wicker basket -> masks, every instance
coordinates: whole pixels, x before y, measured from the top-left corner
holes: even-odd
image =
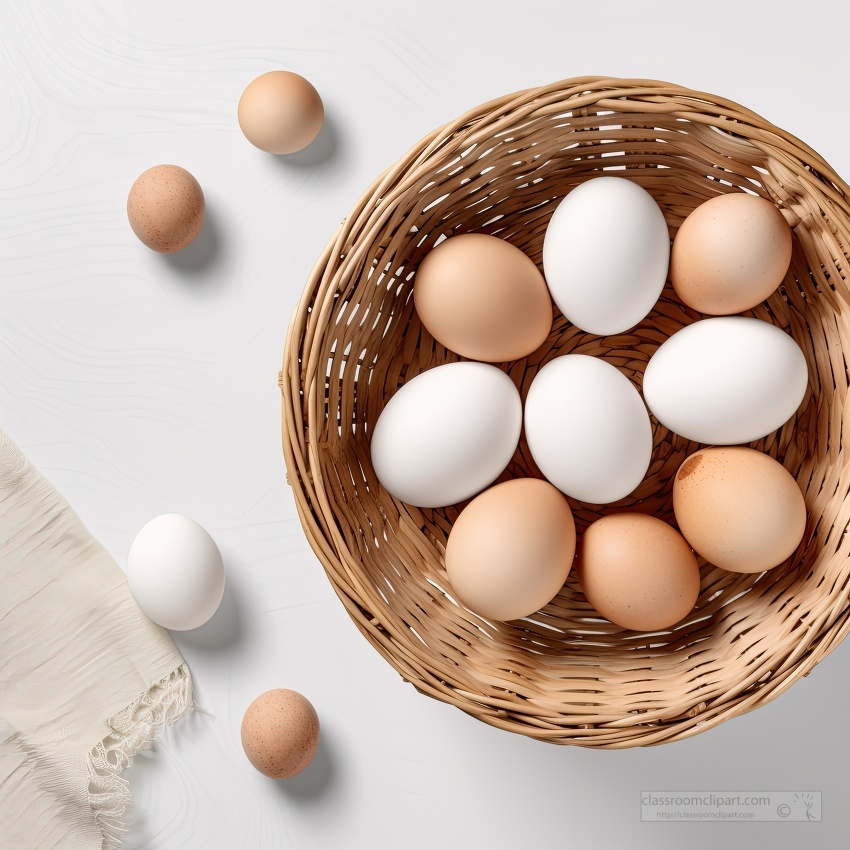
[[[290,323],[280,381],[283,397],[283,443],[288,475],[304,530],[350,616],[372,645],[417,689],[497,727],[554,743],[614,748],[663,743],[692,735],[771,700],[808,672],[844,637],[850,627],[847,439],[848,374],[844,354],[850,347],[847,275],[850,211],[848,187],[819,155],[792,136],[733,102],[663,82],[587,77],[512,94],[478,107],[425,138],[367,189],[322,253]],[[588,604],[572,575],[557,597],[535,617],[506,624],[483,621],[451,600],[443,558],[447,534],[463,505],[431,511],[397,502],[379,485],[370,464],[369,431],[389,397],[416,374],[457,358],[424,331],[413,309],[412,286],[417,265],[438,239],[467,230],[495,234],[513,243],[540,264],[544,230],[559,200],[576,185],[607,170],[635,181],[656,197],[672,233],[695,206],[716,194],[744,189],[774,200],[794,230],[792,265],[781,289],[750,313],[788,331],[807,355],[811,385],[793,421],[753,446],[779,459],[800,482],[810,515],[804,539],[790,562],[764,575],[729,574],[701,562],[702,582],[696,610],[673,629],[651,634],[628,631],[602,620]],[[652,314],[631,332],[603,338],[580,332],[558,313],[549,340],[528,359],[502,364],[524,395],[539,366],[558,355],[576,351],[605,357],[640,386],[645,363],[666,337],[701,316],[679,304],[668,286]],[[627,507],[672,520],[671,476],[696,446],[653,421],[654,449],[648,476],[631,497],[605,509],[572,502],[579,532],[604,511]],[[523,442],[502,478],[538,473]]]

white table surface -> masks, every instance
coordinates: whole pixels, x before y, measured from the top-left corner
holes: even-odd
[[[846,4],[714,2],[698,9],[680,1],[583,3],[435,0],[431,3],[173,0],[1,0],[0,5],[0,424],[51,478],[122,566],[134,533],[155,514],[174,510],[195,517],[217,538],[226,559],[228,587],[222,609],[206,627],[174,636],[194,675],[199,711],[173,728],[127,773],[135,799],[127,848],[288,848],[307,849],[587,847],[671,848],[838,847],[850,833],[850,728],[850,644],[839,647],[810,675],[767,706],[678,744],[611,752],[551,746],[496,730],[413,691],[362,638],[336,598],[301,530],[282,462],[277,379],[288,319],[317,255],[368,183],[424,134],[474,105],[510,91],[587,73],[666,79],[736,99],[808,142],[847,177],[850,173],[846,54],[841,48],[850,20]],[[327,104],[327,126],[314,149],[278,159],[254,149],[239,132],[234,111],[243,87],[254,77],[273,68],[293,69],[313,81]],[[323,736],[317,760],[291,782],[268,781],[247,763],[238,740],[242,714],[254,696],[278,686],[307,694],[321,716]],[[172,257],[156,255],[134,239],[125,215],[126,192],[139,172],[162,161],[183,165],[199,179],[208,202],[206,225],[195,245]],[[640,823],[640,790],[821,790],[823,823]]]

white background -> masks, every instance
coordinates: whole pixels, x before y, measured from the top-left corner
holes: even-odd
[[[364,188],[420,137],[478,103],[511,91],[584,73],[659,78],[736,99],[811,144],[845,177],[850,176],[845,39],[850,16],[844,3],[630,2],[372,2],[113,0],[0,1],[0,424],[55,483],[122,566],[133,535],[151,516],[168,511],[186,512],[208,528],[224,552],[229,585],[222,608],[209,625],[175,637],[194,675],[200,711],[171,729],[128,773],[136,803],[126,847],[170,850],[424,848],[602,847],[661,848],[838,847],[850,833],[850,728],[850,644],[837,649],[814,672],[768,706],[678,744],[611,752],[555,747],[498,731],[416,693],[373,651],[346,616],[301,532],[282,463],[277,378],[288,319],[316,257]],[[327,127],[313,149],[286,159],[264,155],[241,137],[236,121],[236,101],[251,78],[274,68],[294,69],[314,82],[327,104]],[[640,789],[823,790],[822,824],[641,824]],[[324,735],[318,758],[303,775],[286,783],[267,780],[247,763],[238,740],[242,714],[254,696],[278,686],[305,693],[319,711]],[[173,257],[156,255],[136,241],[125,218],[126,194],[138,173],[163,161],[183,165],[199,179],[209,203],[204,231],[192,247]]]

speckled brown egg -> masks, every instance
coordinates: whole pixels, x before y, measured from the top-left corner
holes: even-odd
[[[243,748],[251,764],[259,771],[267,776],[277,779],[292,777],[306,768],[317,752],[320,730],[318,717],[312,704],[300,693],[286,689],[275,689],[266,692],[255,699],[248,708],[243,718],[241,729],[241,737]]]
[[[673,488],[673,506],[679,529],[697,553],[716,566],[738,573],[757,573],[780,565],[791,556],[803,538],[806,524],[806,507],[803,495],[794,477],[779,462],[762,452],[743,446],[723,446],[703,449],[689,456],[678,469]]]
[[[135,234],[148,248],[161,253],[172,253],[180,250],[190,244],[201,230],[204,218],[205,202],[203,192],[198,182],[191,173],[176,165],[166,164],[152,167],[139,176],[131,188],[127,202],[128,219]]]
[[[676,294],[683,303],[707,315],[728,315],[749,310],[770,296],[782,282],[789,267],[792,251],[792,233],[780,210],[768,200],[742,191],[714,197],[698,206],[685,220],[679,229],[672,246],[669,275]]]
[[[577,572],[580,585],[588,601],[603,617],[622,627],[639,631],[655,631],[669,628],[681,620],[693,609],[699,595],[700,575],[697,560],[686,540],[670,525],[652,516],[638,513],[625,512],[605,516],[591,524],[584,533],[578,555]]]
[[[324,119],[324,107],[319,93],[307,79],[293,72],[276,70],[261,75],[248,85],[240,98],[237,112],[238,122],[243,133],[252,144],[264,151],[274,154],[292,154],[308,146],[319,135]]]

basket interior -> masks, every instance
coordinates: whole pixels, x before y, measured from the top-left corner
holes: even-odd
[[[479,114],[433,137],[376,185],[350,219],[320,276],[309,339],[319,381],[304,401],[322,494],[313,510],[333,550],[331,579],[358,625],[390,662],[421,689],[498,725],[550,740],[617,746],[660,741],[759,704],[758,690],[792,681],[817,642],[847,616],[848,488],[841,442],[847,386],[843,239],[828,203],[811,186],[817,179],[798,181],[782,152],[774,154],[751,132],[729,132],[735,123],[683,117],[683,110],[660,112],[652,101],[601,99],[569,108],[562,100],[541,98],[523,107]],[[384,405],[400,386],[425,369],[460,358],[434,341],[418,320],[411,297],[417,266],[433,245],[454,234],[480,231],[504,238],[528,254],[541,269],[544,230],[559,200],[579,183],[603,173],[629,178],[651,193],[665,214],[671,236],[694,206],[721,192],[746,191],[767,197],[781,208],[795,232],[791,267],[781,288],[749,314],[787,330],[806,354],[811,384],[793,420],[753,446],[778,459],[794,475],[804,493],[809,515],[804,540],[789,562],[765,574],[743,575],[725,572],[701,561],[701,589],[696,609],[674,628],[653,634],[625,630],[599,617],[582,595],[574,571],[558,596],[537,615],[509,623],[487,622],[454,603],[442,561],[447,535],[463,504],[443,509],[418,509],[395,500],[379,485],[369,461],[369,433]],[[668,284],[653,312],[631,332],[603,338],[576,330],[557,310],[549,339],[527,359],[502,364],[524,397],[537,369],[554,357],[571,352],[598,355],[622,370],[640,390],[645,363],[667,336],[703,316],[679,303]],[[698,445],[671,433],[653,418],[654,449],[647,477],[631,497],[600,507],[570,500],[579,533],[599,516],[619,510],[643,511],[672,522],[672,479],[679,465]],[[502,479],[527,475],[540,477],[523,439]],[[663,732],[680,722],[688,728]]]

